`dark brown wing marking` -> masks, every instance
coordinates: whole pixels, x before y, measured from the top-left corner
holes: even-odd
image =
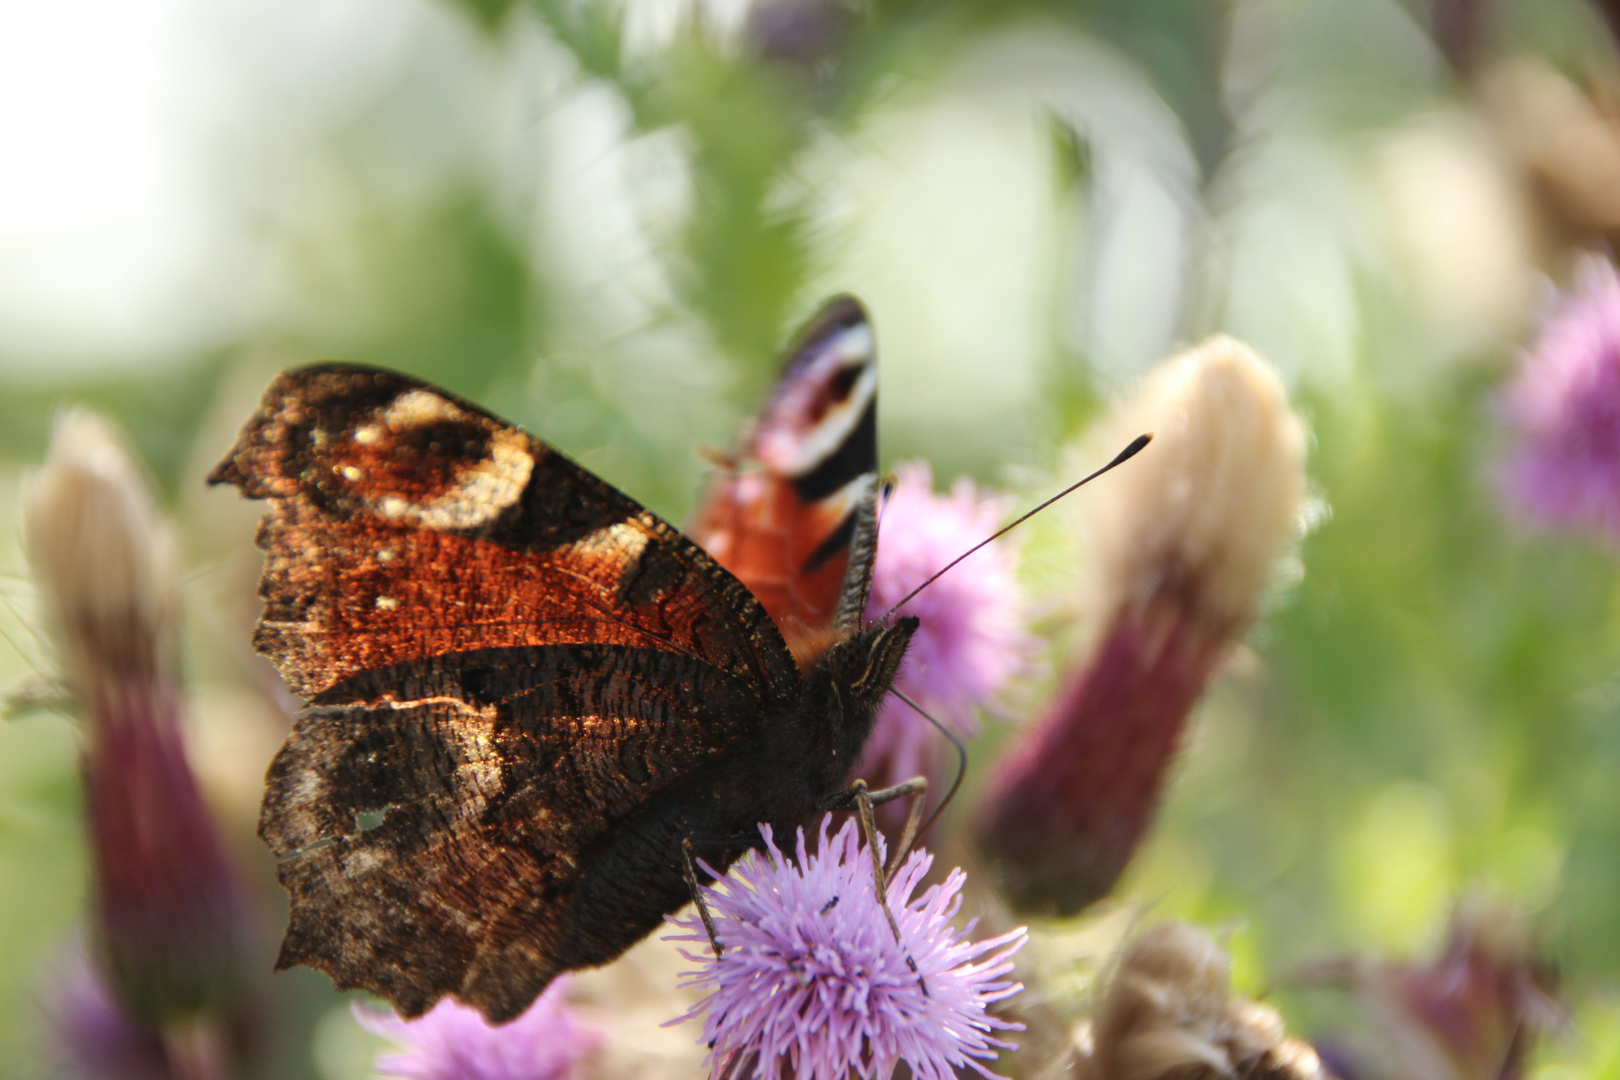
[[[328,972],[339,988],[365,987],[390,999],[405,1016],[417,1015],[451,993],[498,1021],[515,1017],[561,970],[605,962],[646,934],[683,896],[677,844],[652,864],[627,916],[609,920],[593,909],[581,931],[576,890],[602,848],[635,820],[661,813],[660,795],[679,785],[689,790],[694,772],[757,732],[763,702],[747,683],[687,656],[619,646],[561,646],[489,650],[441,657],[362,674],[327,695],[353,704],[310,708],[269,770],[259,832],[280,858],[279,876],[292,897],[292,915],[278,966],[304,963]]]
[[[292,691],[311,699],[360,672],[441,654],[488,648],[574,643],[616,644],[695,657],[753,686],[767,702],[791,699],[799,675],[770,617],[743,585],[673,527],[536,439],[451,395],[396,373],[328,364],[279,375],[210,482],[235,484],[248,496],[271,500],[258,539],[268,554],[261,589],[266,605],[254,644],[275,662]]]

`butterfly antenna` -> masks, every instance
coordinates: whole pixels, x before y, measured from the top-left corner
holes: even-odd
[[[925,835],[934,824],[954,798],[964,781],[968,760],[967,750],[961,739],[900,690],[891,688],[892,692],[901,700],[921,715],[947,738],[956,750],[958,758],[958,765],[956,777],[942,800],[916,834],[919,838]]]
[[[1152,434],[1146,433],[1137,437],[1109,463],[1054,495],[958,556],[945,566],[930,576],[891,607],[877,622],[887,621],[897,610],[962,561],[1077,489],[1125,462],[1145,447],[1152,439]]]

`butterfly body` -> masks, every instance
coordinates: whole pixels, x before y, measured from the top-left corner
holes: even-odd
[[[843,566],[845,582],[827,611],[803,622],[796,656],[774,616],[747,585],[683,534],[542,442],[445,392],[394,372],[325,364],[282,374],[210,479],[270,502],[258,536],[266,557],[257,645],[308,705],[268,772],[260,828],[293,904],[278,966],[304,963],[327,972],[340,988],[368,987],[411,1017],[451,994],[498,1022],[516,1017],[559,972],[611,961],[687,900],[682,843],[719,871],[757,842],[760,822],[784,833],[815,818],[849,777],[917,623],[858,624],[869,578],[875,446],[847,456],[823,530],[843,530],[843,544],[813,535],[818,567]],[[847,363],[839,360],[819,375],[847,416]],[[822,458],[863,437],[849,424]],[[758,536],[736,517],[732,529],[746,548]]]

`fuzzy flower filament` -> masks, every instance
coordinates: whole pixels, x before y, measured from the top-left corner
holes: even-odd
[[[1169,922],[1150,927],[1123,951],[1090,1019],[1076,1073],[1083,1080],[1215,1080],[1239,1076],[1251,1080],[1326,1080],[1327,1075],[1313,1047],[1286,1034],[1280,1013],[1268,1006],[1232,992],[1229,956],[1205,931],[1187,924]]]
[[[777,847],[769,827],[761,826],[767,851],[750,853],[706,895],[724,951],[716,958],[696,912],[671,920],[686,933],[673,938],[696,946],[683,954],[702,968],[688,975],[688,985],[709,993],[683,1020],[701,1018],[711,1064],[751,1060],[755,1080],[777,1077],[784,1063],[799,1080],[837,1080],[852,1073],[868,1080],[885,1080],[902,1060],[920,1080],[951,1080],[962,1067],[994,1078],[985,1063],[1012,1046],[995,1033],[1020,1027],[992,1015],[990,1007],[1023,988],[1005,978],[1026,935],[1023,928],[976,943],[950,925],[960,908],[964,874],[959,870],[914,897],[933,860],[926,852],[913,851],[888,884],[888,904],[901,934],[898,943],[875,894],[870,854],[850,820],[831,838],[824,818],[816,853],[809,852],[801,828],[793,860]]]

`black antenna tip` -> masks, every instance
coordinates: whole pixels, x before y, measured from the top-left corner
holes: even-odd
[[[1126,461],[1139,452],[1151,442],[1153,437],[1152,433],[1145,433],[1138,436],[1108,464],[1105,469],[1111,469]]]

